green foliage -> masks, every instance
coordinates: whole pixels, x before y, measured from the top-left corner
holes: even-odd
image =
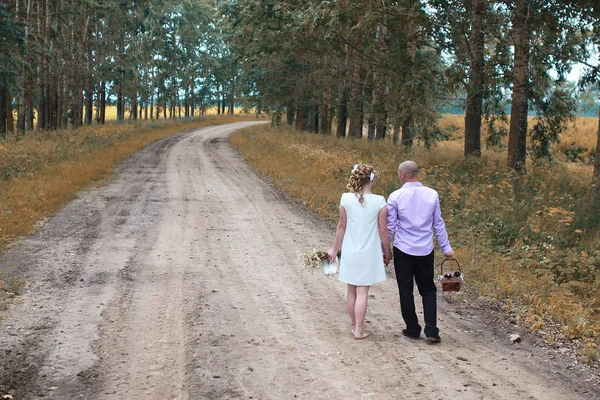
[[[16,88],[16,83],[17,71],[19,64],[19,60],[18,56],[23,46],[24,33],[19,24],[14,21],[14,16],[9,10],[7,3],[0,3],[0,48],[3,49],[0,53],[0,88],[9,93],[14,92]]]
[[[537,122],[533,128],[532,133],[532,153],[536,159],[546,159],[551,160],[551,154],[550,149],[552,144],[559,141],[559,135],[566,127],[568,121],[574,121],[577,104],[572,92],[560,88],[553,91],[547,99],[541,99],[537,101],[537,110],[538,108]]]

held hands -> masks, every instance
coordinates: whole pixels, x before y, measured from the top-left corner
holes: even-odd
[[[337,255],[337,250],[336,250],[333,248],[331,248],[328,252],[329,262],[331,263],[335,262]]]
[[[385,251],[384,256],[383,254],[384,265],[388,265],[391,261],[392,257],[391,251],[387,250],[389,251]]]

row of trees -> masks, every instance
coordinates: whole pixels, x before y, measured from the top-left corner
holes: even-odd
[[[487,126],[489,134],[485,139],[488,145],[499,144],[503,135],[508,135],[508,166],[522,172],[525,167],[528,131],[533,140],[530,148],[537,157],[549,156],[550,146],[578,105],[564,83],[571,66],[576,61],[588,62],[593,44],[599,44],[597,33],[599,10],[595,0],[405,0],[393,1],[239,0],[230,2],[226,12],[232,24],[231,38],[232,50],[243,60],[246,82],[254,87],[250,99],[257,107],[271,109],[277,116],[287,113],[287,121],[298,129],[330,134],[334,129],[338,136],[362,137],[365,126],[369,139],[379,139],[391,134],[395,143],[410,147],[417,138],[429,144],[442,135],[436,124],[441,108],[458,97],[465,109],[465,156],[479,156],[482,148],[482,126]],[[499,119],[507,120],[505,104],[510,103],[510,130],[500,128]],[[587,84],[597,81],[595,67],[591,64],[586,77]],[[534,127],[528,126],[528,115],[533,112],[538,117]]]
[[[46,130],[105,122],[107,103],[117,104],[117,119],[160,118],[190,116],[203,111],[209,106],[217,105],[219,113],[233,113],[236,91],[236,78],[239,68],[229,50],[222,31],[225,24],[219,17],[216,1],[202,0],[186,1],[164,0],[110,0],[95,2],[84,0],[13,0],[0,3],[0,137],[8,132],[23,132],[34,129]]]
[[[284,114],[297,129],[362,138],[364,127],[370,140],[392,136],[394,143],[410,147],[417,138],[428,145],[444,136],[437,124],[440,109],[457,99],[465,110],[465,156],[480,156],[482,146],[482,126],[487,127],[486,145],[497,145],[508,134],[508,166],[522,172],[528,151],[538,157],[550,156],[550,147],[577,107],[570,89],[563,84],[572,64],[578,61],[588,66],[580,85],[596,85],[600,76],[598,64],[590,60],[594,46],[600,44],[600,7],[595,0],[418,0],[380,1],[254,0],[108,0],[96,3],[85,0],[11,0],[0,3],[0,133],[63,128],[106,121],[106,106],[111,100],[117,105],[117,118],[150,118],[196,115],[210,105],[217,105],[219,113],[233,112],[234,104],[242,100],[279,118]],[[498,121],[507,120],[506,103],[510,102],[510,128],[506,131]],[[600,143],[594,175],[600,180]],[[530,128],[527,115],[533,112],[538,117]]]

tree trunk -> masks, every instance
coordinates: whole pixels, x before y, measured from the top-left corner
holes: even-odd
[[[310,123],[310,131],[314,133],[318,133],[319,131],[319,107],[318,103],[312,107],[312,117]]]
[[[193,117],[195,116],[195,89],[194,84],[195,80],[192,76],[190,88],[191,92],[190,101],[190,116]]]
[[[62,128],[60,125],[60,111],[59,113],[60,105],[59,94],[60,76],[58,80],[54,79],[51,85],[51,89],[49,102],[50,108],[50,125],[51,129],[58,129]]]
[[[232,81],[231,102],[231,114],[234,115],[235,113],[235,108],[236,90],[236,80],[235,75]]]
[[[410,0],[409,5],[412,10],[404,27],[404,33],[406,41],[407,51],[407,69],[406,73],[407,77],[409,97],[412,100],[416,95],[414,87],[414,69],[415,69],[417,29],[414,13],[418,11],[419,4],[418,0]],[[413,114],[410,109],[403,115],[402,134],[402,146],[412,147],[413,143]],[[415,101],[410,101],[412,105]]]
[[[102,81],[100,85],[100,94],[99,92],[100,100],[99,105],[100,109],[99,116],[99,123],[101,124],[105,124],[106,108],[106,82]]]
[[[221,86],[219,84],[217,87],[217,114],[220,115],[221,113],[221,94],[222,94],[221,90]]]
[[[294,125],[294,107],[292,103],[291,103],[287,105],[286,110],[286,121],[287,123],[290,127]]]
[[[155,77],[153,72],[150,85],[149,102],[149,115],[151,120],[155,119],[154,118],[154,104],[155,84]]]
[[[385,71],[376,64],[374,71],[373,84],[373,92],[372,99],[375,129],[374,135],[375,139],[381,139],[385,137],[386,133],[386,126],[385,95],[388,84],[388,76]],[[390,41],[389,29],[383,24],[378,24],[377,28],[376,39],[377,50],[383,55],[387,55],[389,52],[389,39]]]
[[[484,61],[484,32],[485,18],[487,6],[487,0],[473,0],[471,13],[472,15],[472,25],[469,37],[470,61],[469,78],[465,117],[465,133],[464,156],[481,156],[481,132],[482,110],[484,83],[483,75]]]
[[[331,112],[330,113],[331,105],[331,92],[324,95],[322,102],[321,110],[320,133],[323,134],[331,134],[331,120],[330,116]]]
[[[189,118],[190,114],[190,102],[189,97],[190,89],[189,85],[186,84],[185,94],[184,105],[184,116],[187,118]]]
[[[400,139],[400,125],[398,121],[394,126],[393,133],[393,144],[398,144]]]
[[[45,61],[44,52],[40,51],[38,61],[36,65],[37,90],[38,92],[36,108],[37,110],[37,130],[43,130],[45,121],[44,106],[44,66],[46,65]],[[40,41],[44,40],[44,35],[42,21],[43,12],[42,9],[42,1],[37,1],[37,36]],[[43,46],[44,42],[37,44]]]
[[[529,68],[529,54],[530,38],[529,19],[530,5],[528,0],[517,0],[515,3],[514,38],[515,53],[514,58],[513,77],[513,85],[511,117],[509,134],[508,155],[508,166],[514,170],[524,172],[526,159],[526,142],[528,123],[527,119],[528,111],[528,90]]]
[[[12,100],[11,96],[7,95],[5,98],[6,120],[6,134],[13,134],[14,132],[14,118],[13,113]]]
[[[45,89],[45,85],[43,81],[42,81],[39,87],[39,98],[37,108],[37,130],[44,130],[46,122],[46,106],[45,102],[46,98]],[[40,74],[40,79],[44,80],[43,79]],[[39,69],[43,71],[42,67]]]
[[[86,90],[86,103],[85,120],[85,124],[88,125],[92,124],[93,116],[93,94],[92,90],[88,86],[88,90]]]
[[[132,95],[131,102],[131,117],[133,120],[137,120],[139,115],[138,95],[139,94],[135,91]]]
[[[339,95],[337,110],[337,119],[336,134],[338,138],[345,137],[346,135],[347,122],[348,110],[348,91],[345,80],[342,79]]]
[[[363,93],[362,88],[363,84],[362,63],[360,58],[357,54],[354,64],[350,103],[350,113],[349,136],[355,138],[362,138],[363,134]]]
[[[375,117],[372,115],[371,114],[367,120],[368,132],[368,139],[370,140],[374,140],[376,135]]]
[[[18,105],[18,110],[17,131],[23,133],[27,129],[31,129],[28,125],[28,106],[30,105],[28,101],[28,94],[31,90],[31,78],[28,73],[28,69],[25,65],[31,65],[31,60],[28,54],[24,59],[22,64],[19,69],[19,86],[20,88],[17,101]],[[20,7],[20,1],[16,0],[16,15],[23,24],[24,32],[24,48],[29,48],[29,35],[31,20],[30,22],[31,5],[26,3],[23,7]]]
[[[25,85],[28,85],[28,80],[26,77],[22,76],[25,72],[25,68],[22,68],[20,74],[19,79],[19,83],[21,87],[19,91],[18,98],[18,108],[17,131],[23,133],[26,128],[26,114],[27,110],[26,101],[26,92]]]
[[[409,116],[409,117],[405,119],[402,125],[402,139],[401,143],[403,147],[412,147],[414,142],[413,125],[412,116]]]
[[[26,126],[26,120],[27,110],[25,90],[22,86],[17,97],[18,110],[17,113],[17,132],[21,133],[25,132]],[[26,82],[23,79],[22,82]]]
[[[72,95],[71,110],[71,125],[76,128],[81,126],[82,122],[83,100],[83,94],[81,89],[77,87],[74,91]]]
[[[88,125],[92,124],[93,116],[93,97],[94,88],[93,65],[93,58],[92,47],[88,44],[89,49],[87,53],[88,69],[87,84],[85,92],[86,92],[86,105],[85,120],[85,124]],[[92,35],[92,31],[90,28],[89,39],[91,43]]]
[[[117,120],[119,121],[123,121],[124,119],[125,112],[124,111],[124,97],[122,84],[119,83],[117,97]]]
[[[34,117],[33,94],[33,90],[29,85],[26,89],[25,94],[26,115],[25,130],[34,130]]]
[[[0,87],[0,137],[6,137],[7,135],[7,128],[6,130],[7,121],[6,114],[7,116],[6,97],[7,99],[6,93],[2,87]]]
[[[295,130],[298,131],[305,131],[307,127],[307,117],[308,119],[307,111],[307,107],[303,104],[299,104],[297,107],[295,122]]]
[[[65,77],[63,75],[59,84],[59,93],[60,113],[59,117],[62,121],[62,127],[67,128],[68,126],[68,119],[69,115],[68,111],[69,101],[68,85]]]
[[[54,99],[55,107],[55,118],[57,127],[60,129],[67,126],[63,126],[63,118],[64,110],[63,112],[64,100],[65,96],[63,92],[63,84],[64,80],[63,77],[59,77],[59,79],[56,83],[55,87],[55,91],[53,95]]]
[[[596,189],[600,191],[600,108],[599,110],[599,114],[597,134],[597,145],[596,147],[595,158],[593,176],[593,183],[595,183],[596,187]]]

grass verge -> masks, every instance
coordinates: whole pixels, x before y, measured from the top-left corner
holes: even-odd
[[[591,167],[583,163],[556,162],[544,165],[529,165],[527,176],[516,176],[505,168],[505,152],[485,151],[481,159],[463,159],[461,141],[452,140],[427,149],[417,146],[409,152],[401,152],[387,141],[370,143],[365,140],[339,140],[332,136],[295,133],[289,130],[262,126],[249,128],[232,135],[231,142],[258,173],[271,178],[275,186],[303,202],[307,207],[325,217],[336,220],[340,194],[345,191],[350,169],[357,162],[374,164],[377,174],[375,191],[386,196],[399,187],[396,169],[401,160],[414,159],[423,167],[421,181],[439,192],[451,241],[472,290],[497,301],[523,325],[546,336],[548,343],[553,342],[556,335],[563,335],[580,345],[581,356],[590,362],[600,358],[600,199],[596,190],[590,189]]]

